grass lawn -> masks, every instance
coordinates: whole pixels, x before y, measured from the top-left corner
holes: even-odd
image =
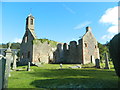
[[[71,69],[67,67],[74,66],[76,65],[68,64],[63,64],[63,68],[61,71],[59,68],[59,64],[43,64],[45,65],[41,65],[41,67],[31,66],[31,71],[26,71],[26,67],[28,66],[22,66],[17,68],[22,69],[24,70],[18,71],[12,71],[11,73],[11,77],[9,77],[8,86],[10,88],[117,88],[118,86],[118,77],[117,77],[114,69],[109,69],[111,70],[105,69],[87,68],[83,67],[85,68]]]

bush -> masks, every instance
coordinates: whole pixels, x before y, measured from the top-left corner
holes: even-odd
[[[120,33],[116,35],[115,35],[111,41],[110,42],[110,48],[109,46],[110,55],[112,59],[114,65],[115,71],[116,69],[116,73],[120,78]]]

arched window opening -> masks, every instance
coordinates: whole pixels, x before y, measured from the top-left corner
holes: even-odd
[[[32,26],[33,24],[33,20],[32,18],[30,22],[31,24]]]
[[[96,48],[97,48],[96,44],[95,47]]]
[[[88,43],[85,43],[85,47],[88,47],[87,44]]]
[[[25,43],[29,42],[28,41],[28,36],[26,36],[25,39]]]

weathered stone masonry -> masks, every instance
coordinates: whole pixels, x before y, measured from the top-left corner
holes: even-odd
[[[90,27],[86,27],[86,32],[80,40],[78,40],[78,44],[76,41],[71,41],[69,45],[66,43],[59,43],[56,47],[52,47],[48,42],[41,43],[37,38],[34,31],[34,17],[31,15],[29,15],[26,20],[26,30],[24,35],[23,38],[20,49],[20,59],[21,64],[27,64],[29,62],[33,63],[33,64],[41,62],[46,63],[81,63],[85,64],[90,63],[95,63],[95,59],[99,59],[99,50],[97,41],[91,31],[91,29]]]
[[[86,32],[84,36],[83,34],[83,37],[79,40],[78,41],[78,45],[76,41],[71,41],[69,45],[68,45],[65,43],[60,45],[59,44],[57,49],[56,51],[56,55],[57,57],[55,59],[56,63],[77,63],[75,64],[79,63],[86,64],[90,63],[94,63],[95,65],[95,59],[99,59],[99,50],[97,41],[93,35],[91,31],[91,28],[90,27],[86,27]]]

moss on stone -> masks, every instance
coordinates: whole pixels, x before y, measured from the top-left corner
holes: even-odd
[[[34,44],[37,44],[41,42],[42,43],[46,42],[52,46],[53,47],[55,47],[56,46],[58,42],[52,40],[46,39],[35,39],[31,42]]]

